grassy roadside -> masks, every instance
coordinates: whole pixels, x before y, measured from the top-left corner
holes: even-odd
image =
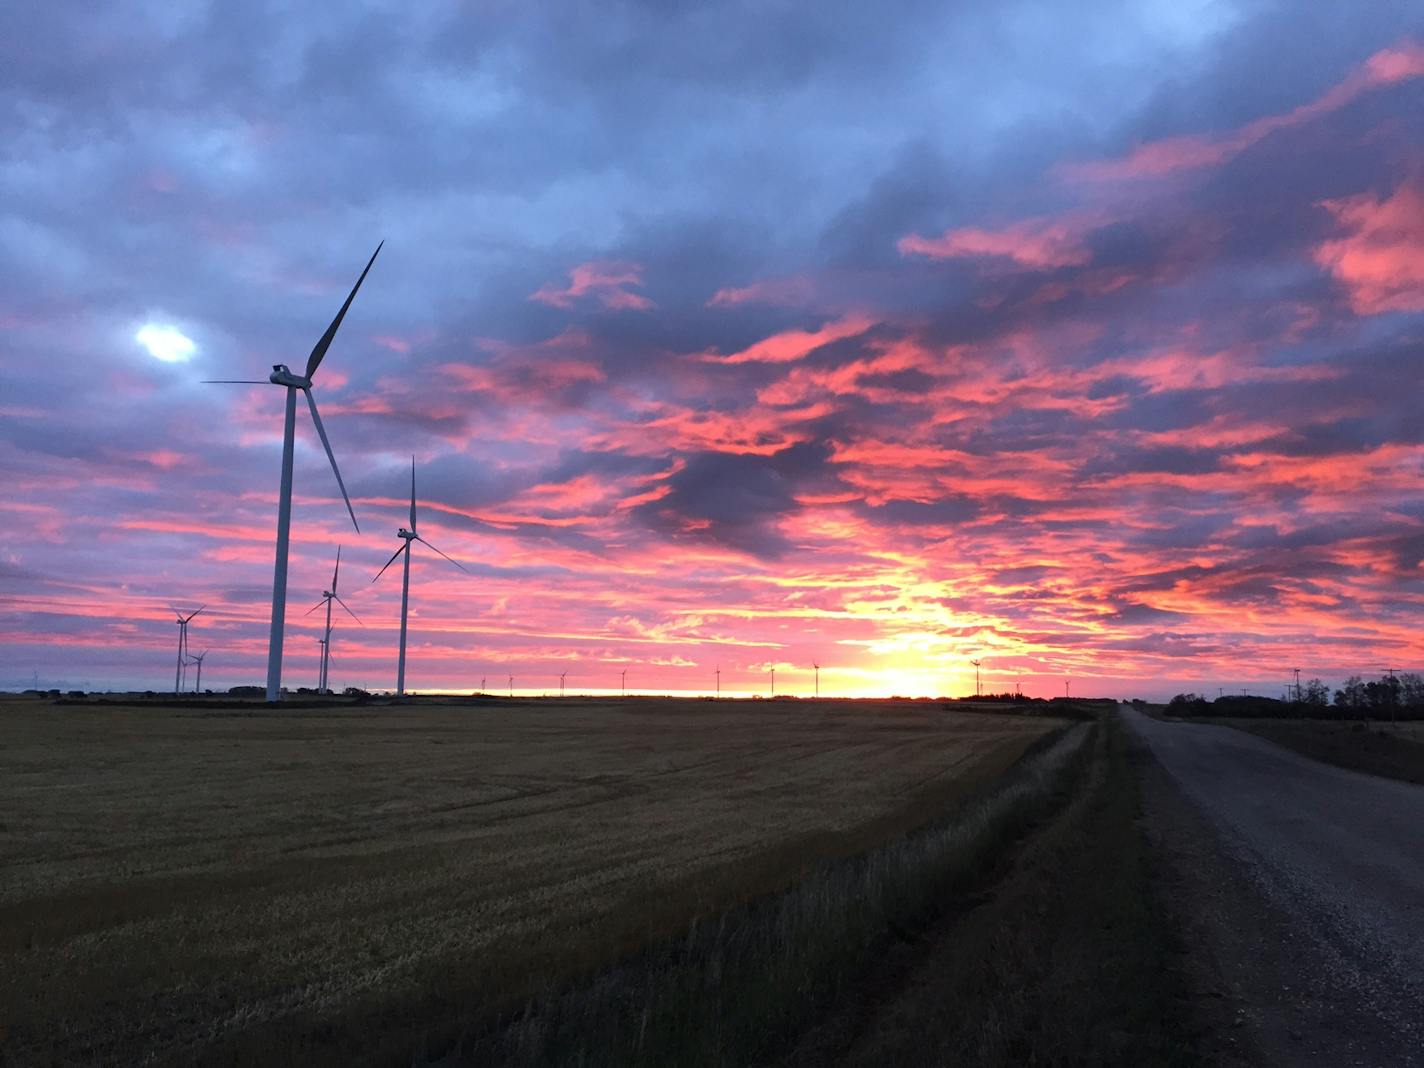
[[[1320,720],[1300,721],[1240,720],[1214,718],[1202,721],[1246,731],[1312,759],[1347,769],[1417,784],[1424,784],[1424,743],[1382,726]]]
[[[1070,783],[1085,773],[1093,727],[1080,725],[1038,747],[999,784],[953,816],[856,856],[820,866],[782,895],[731,911],[690,929],[676,942],[631,958],[577,987],[551,992],[496,1029],[464,1036],[448,1048],[433,1050],[432,1064],[741,1065],[766,1062],[780,1055],[865,975],[867,966],[906,931],[926,927],[952,894],[981,882],[999,864],[1005,850],[1059,805]]]
[[[809,1037],[786,1065],[874,1066],[891,1064],[1056,1065],[1118,1064],[1189,1065],[1204,1060],[1188,1000],[1183,953],[1157,888],[1152,851],[1141,826],[1141,795],[1135,760],[1148,759],[1124,737],[1122,724],[1109,716],[1100,726],[1091,774],[1064,809],[1024,845],[1010,871],[967,914],[950,915],[920,938],[912,938],[846,1001],[839,1026]]]

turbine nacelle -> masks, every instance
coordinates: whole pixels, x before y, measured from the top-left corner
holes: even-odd
[[[408,542],[412,540],[419,540],[417,534],[402,527],[397,531],[397,536],[407,541]]]
[[[296,375],[284,364],[273,365],[273,370],[269,377],[270,382],[283,386],[305,390],[310,390],[312,386],[311,378]]]

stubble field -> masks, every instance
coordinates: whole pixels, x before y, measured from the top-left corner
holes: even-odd
[[[742,901],[784,888],[825,858],[848,856],[944,812],[962,795],[997,777],[1058,720],[949,710],[928,703],[611,701],[570,700],[285,711],[63,705],[23,700],[0,704],[0,1050],[16,1062],[232,1061],[357,1030],[396,1037],[453,1020],[477,1022]]]

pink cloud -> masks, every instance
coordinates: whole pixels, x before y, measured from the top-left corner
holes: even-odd
[[[1424,76],[1424,46],[1408,39],[1395,46],[1377,52],[1339,83],[1317,98],[1290,111],[1259,118],[1223,136],[1183,135],[1141,144],[1124,158],[1063,164],[1062,172],[1072,177],[1095,181],[1158,177],[1173,173],[1217,165],[1235,156],[1276,132],[1298,126],[1339,110],[1367,92]]]
[[[1322,243],[1315,249],[1315,261],[1332,274],[1347,290],[1352,309],[1359,315],[1372,315],[1393,311],[1424,311],[1424,187],[1406,181],[1389,197],[1381,199],[1370,193],[1324,202],[1345,235]]]
[[[736,364],[752,362],[783,363],[799,360],[816,349],[827,344],[864,333],[876,324],[875,320],[863,314],[851,313],[813,330],[792,329],[775,334],[737,352],[726,355],[711,353],[703,355],[702,359],[708,362],[727,364]]]
[[[809,302],[816,289],[812,280],[804,275],[795,275],[790,277],[759,280],[744,287],[719,289],[707,303],[711,306],[736,306],[746,304],[763,304],[787,307],[801,306]]]
[[[569,273],[569,284],[562,288],[548,283],[530,295],[529,299],[560,308],[570,308],[578,299],[588,296],[593,297],[610,309],[647,310],[655,306],[648,297],[629,291],[627,287],[642,287],[644,268],[639,264],[623,261],[590,261],[574,267]]]
[[[913,234],[900,238],[897,249],[904,255],[920,255],[935,259],[991,257],[1008,260],[1022,267],[1042,269],[1083,265],[1089,261],[1090,253],[1083,241],[1084,222],[1079,220],[1037,218],[1020,221],[999,229],[965,228],[952,229],[935,238]]]

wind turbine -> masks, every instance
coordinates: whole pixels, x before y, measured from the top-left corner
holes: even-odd
[[[980,679],[980,667],[983,661],[979,659],[973,659],[969,662],[976,668],[976,681],[975,696],[978,697],[981,695]]]
[[[403,544],[393,555],[373,579],[373,584],[397,558],[404,554],[401,618],[398,667],[397,696],[405,696],[405,667],[407,643],[407,629],[411,541],[419,541],[468,574],[465,567],[418,535],[415,487],[415,460],[412,456],[411,479],[410,529],[400,528],[397,536],[403,540]]]
[[[626,679],[627,669],[625,668],[620,672],[621,686],[621,695],[626,697]]]
[[[813,667],[815,675],[815,696],[819,698],[819,670],[820,666],[819,663],[813,661]]]
[[[177,616],[176,622],[179,627],[179,639],[177,659],[175,670],[175,694],[181,693],[184,680],[187,655],[186,651],[187,625],[193,618],[205,610],[206,604],[185,617],[176,607],[170,606]]]
[[[190,657],[190,662],[197,664],[197,670],[194,693],[201,693],[201,672],[204,659],[209,650],[204,650],[204,652]]]
[[[332,601],[338,603],[359,624],[364,625],[340,598],[337,593],[341,547],[338,546],[332,584],[330,589],[323,592],[322,597],[305,615],[309,615],[325,603],[326,612],[321,669],[320,674],[319,693],[328,693],[330,638],[332,630]]]
[[[563,698],[565,694],[565,680],[567,672],[563,672],[559,674],[560,682],[560,697]]]
[[[715,668],[714,673],[716,680],[716,696],[720,699],[720,664]]]
[[[775,693],[775,670],[774,666],[770,668],[770,694],[774,699]]]
[[[323,360],[355,296],[381,249],[383,241],[372,256],[337,314],[311,352],[303,375],[296,375],[284,364],[273,365],[273,369],[266,382],[287,388],[285,417],[269,647],[266,700],[270,703],[280,700],[290,525],[297,390],[304,394],[315,426],[357,532],[359,527],[311,392],[312,378]],[[223,384],[266,384],[259,380],[206,380]]]
[[[514,677],[509,674],[508,679],[509,695],[511,699],[513,696],[513,685]]]

